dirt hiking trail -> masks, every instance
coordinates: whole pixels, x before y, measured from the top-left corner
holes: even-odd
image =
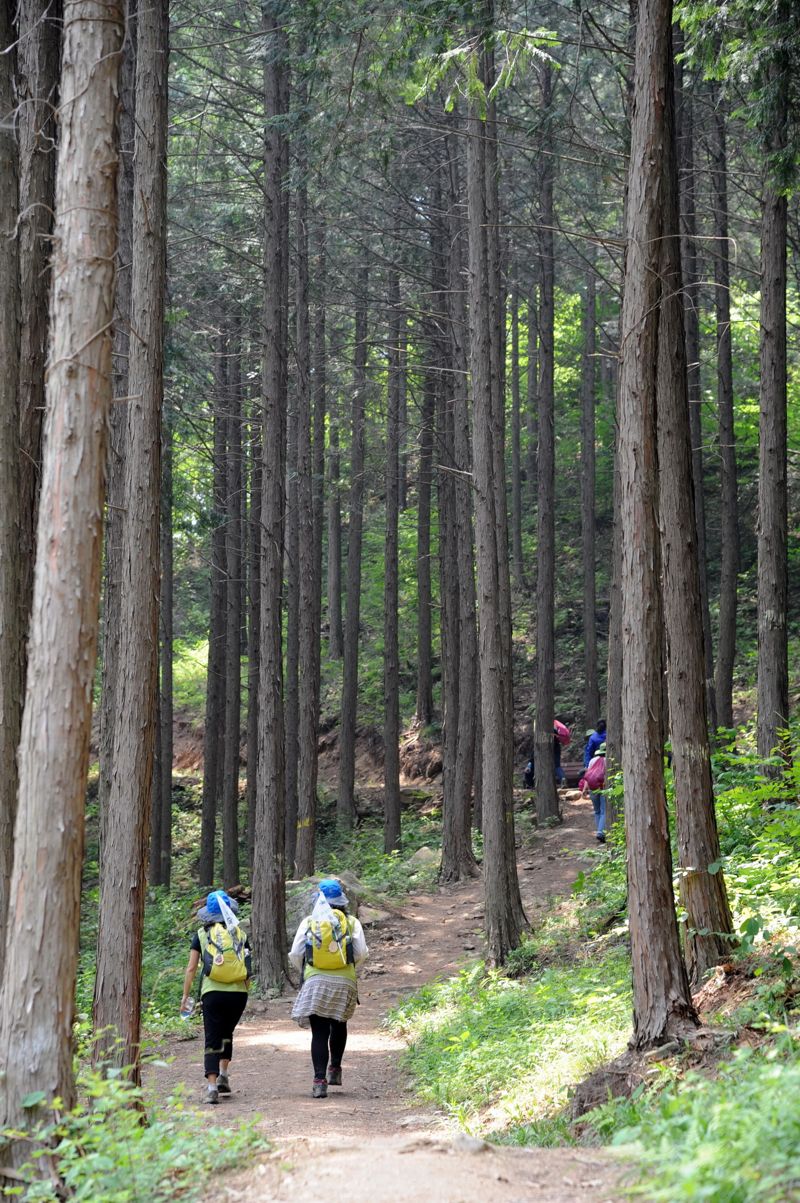
[[[440,975],[450,974],[482,952],[482,883],[477,880],[431,894],[411,895],[364,927],[371,955],[359,978],[360,1005],[350,1023],[341,1088],[330,1088],[327,1100],[311,1099],[310,1034],[290,1019],[294,993],[264,1005],[252,1000],[235,1037],[231,1073],[232,1095],[217,1106],[201,1108],[211,1125],[257,1114],[272,1150],[262,1161],[209,1192],[209,1200],[249,1203],[320,1195],[349,1203],[478,1203],[618,1203],[622,1169],[603,1149],[523,1149],[489,1146],[460,1132],[456,1124],[416,1097],[398,1066],[405,1045],[381,1026],[387,1011],[408,993]],[[533,925],[552,897],[567,894],[583,864],[576,854],[594,843],[591,804],[570,790],[562,800],[564,825],[536,833],[532,844],[520,849],[519,874],[526,912]],[[145,1083],[163,1096],[183,1081],[190,1099],[202,1100],[202,1029],[196,1027],[194,1040],[168,1040],[158,1051],[174,1060],[146,1070]]]

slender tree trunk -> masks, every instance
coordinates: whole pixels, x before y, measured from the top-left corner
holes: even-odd
[[[329,637],[328,655],[333,660],[341,659],[343,654],[343,631],[341,589],[341,510],[340,487],[340,425],[341,403],[338,393],[335,389],[330,401],[329,437],[327,470],[328,480],[328,547],[327,580]]]
[[[407,393],[408,389],[407,376],[407,354],[408,332],[407,320],[404,320],[401,327],[398,352],[399,356],[400,388],[400,447],[399,451],[400,461],[400,484],[399,503],[401,512],[408,508],[408,429],[409,431]]]
[[[661,610],[659,585],[658,476],[656,425],[656,383],[659,348],[660,261],[662,237],[674,238],[678,230],[664,228],[662,217],[664,174],[662,164],[671,134],[665,114],[673,103],[671,60],[671,0],[640,0],[637,21],[627,212],[627,250],[622,321],[620,399],[620,457],[623,629],[623,723],[622,762],[625,784],[629,903],[634,995],[634,1047],[641,1048],[684,1033],[696,1023],[677,932],[664,781],[661,718]]]
[[[161,666],[160,714],[161,732],[161,775],[157,797],[161,806],[160,884],[168,888],[171,883],[172,837],[173,706],[173,640],[174,636],[173,597],[174,588],[172,523],[173,517],[173,433],[171,420],[166,416],[162,429],[161,534],[161,591],[160,598]]]
[[[715,682],[719,724],[726,728],[733,728],[732,691],[736,646],[737,596],[739,561],[738,493],[735,436],[730,295],[726,121],[717,89],[712,94],[715,102],[712,123],[711,177],[714,215],[714,268],[716,327],[718,430],[721,476],[719,625]]]
[[[66,9],[63,40],[63,87],[57,192],[50,364],[47,383],[47,433],[37,543],[49,553],[37,559],[30,630],[28,683],[19,755],[19,804],[11,895],[16,933],[7,943],[0,1011],[0,1060],[5,1074],[0,1099],[0,1126],[24,1130],[37,1115],[25,1104],[25,1097],[40,1090],[49,1102],[57,1095],[66,1109],[74,1103],[73,1044],[86,781],[88,772],[92,697],[97,641],[107,420],[111,402],[111,326],[116,232],[116,107],[123,20],[120,6],[81,0]],[[31,1151],[26,1143],[12,1147],[11,1159],[26,1160]]]
[[[767,169],[762,194],[761,265],[758,518],[758,604],[757,737],[759,755],[765,758],[779,750],[786,765],[792,763],[787,731],[789,713],[787,609],[788,595],[787,551],[788,532],[787,461],[786,251],[787,243],[787,197],[780,190],[771,167]],[[774,155],[785,150],[787,139],[788,105],[788,71],[784,63],[775,63],[769,71],[776,82],[774,108],[767,140],[767,150]],[[785,23],[791,0],[778,0],[774,16]],[[765,765],[767,775],[775,777],[782,771],[778,765]]]
[[[265,180],[263,358],[262,584],[260,625],[259,734],[253,877],[253,926],[254,950],[262,990],[281,989],[286,979],[285,882],[285,798],[281,599],[282,595],[285,461],[286,365],[287,351],[282,313],[287,263],[284,253],[286,212],[281,193],[282,170],[288,148],[278,119],[288,110],[287,66],[288,38],[282,23],[282,0],[262,0],[262,30],[265,45],[264,72],[265,143],[264,148]]]
[[[239,883],[239,781],[241,702],[242,551],[241,536],[242,454],[241,355],[240,325],[236,319],[229,344],[227,401],[228,442],[227,449],[225,547],[226,575],[225,638],[225,731],[223,755],[222,820],[223,832],[223,882],[227,888]]]
[[[445,298],[450,349],[452,411],[448,421],[448,437],[452,456],[451,505],[454,545],[450,551],[453,600],[450,606],[452,629],[449,635],[453,650],[447,661],[452,664],[452,687],[447,686],[444,722],[448,753],[443,802],[442,858],[439,881],[446,883],[476,876],[478,870],[472,847],[471,826],[472,794],[476,747],[478,661],[474,564],[471,442],[468,395],[468,322],[464,284],[466,233],[461,215],[463,203],[458,137],[448,137],[447,163],[449,167],[448,228],[447,240],[449,273]],[[444,621],[442,627],[442,656],[444,664],[447,638]],[[440,526],[444,527],[444,514],[440,512]]]
[[[538,498],[537,471],[537,433],[538,411],[539,326],[537,309],[538,299],[535,284],[529,294],[527,309],[527,369],[526,392],[526,423],[527,441],[526,464],[526,494],[529,511],[535,512]]]
[[[317,788],[317,743],[319,696],[319,578],[316,559],[311,337],[309,323],[309,268],[307,191],[303,179],[308,166],[304,152],[301,158],[301,180],[297,194],[296,229],[297,278],[296,287],[297,433],[298,452],[297,467],[299,603],[299,653],[298,806],[296,825],[296,859],[298,876],[306,876],[314,873]]]
[[[621,766],[622,760],[623,717],[622,694],[623,643],[622,628],[622,539],[619,423],[621,410],[621,400],[619,392],[620,372],[616,372],[614,386],[616,421],[613,479],[613,524],[610,580],[609,629],[606,701],[607,723],[607,747],[606,760],[610,772]]]
[[[19,163],[20,358],[20,530],[21,600],[25,633],[31,607],[42,452],[42,434],[45,412],[45,372],[48,337],[48,301],[50,289],[50,257],[55,195],[57,124],[62,18],[62,0],[20,0],[17,10],[18,59]]]
[[[684,950],[690,981],[699,986],[706,972],[731,950],[732,921],[723,874],[707,870],[720,856],[711,773],[703,650],[704,643],[693,470],[686,368],[685,317],[681,275],[681,249],[674,236],[679,226],[678,181],[674,134],[668,105],[663,160],[662,218],[664,225],[661,243],[660,275],[662,291],[658,332],[657,425],[664,624],[666,629],[670,732],[673,760],[681,900],[687,913]]]
[[[222,339],[216,339],[214,356],[214,427],[211,562],[208,657],[204,739],[204,765],[199,870],[200,887],[212,887],[215,877],[216,818],[220,800],[224,747],[225,683],[226,543],[225,527],[226,507],[226,458],[227,436],[225,359]]]
[[[299,567],[300,545],[298,506],[298,403],[296,395],[288,404],[286,454],[287,459],[285,533],[285,587],[286,641],[284,695],[285,737],[285,804],[286,864],[290,875],[295,862],[298,814],[299,701],[300,609],[300,571]]]
[[[344,647],[344,666],[339,745],[340,752],[337,809],[337,826],[351,829],[356,819],[354,791],[358,674],[365,447],[365,409],[367,350],[367,298],[368,270],[364,264],[359,271],[355,317],[355,351],[352,407],[351,470],[346,591],[347,595]]]
[[[417,681],[416,714],[417,722],[424,727],[430,725],[433,720],[432,651],[431,519],[433,431],[437,386],[437,374],[430,366],[425,372],[423,384],[423,396],[419,442],[419,460],[417,502],[417,559],[416,566],[417,588]],[[428,359],[434,355],[430,329],[426,341]]]
[[[119,1066],[132,1066],[132,1079],[139,1081],[141,1005],[141,962],[148,841],[151,816],[154,748],[157,727],[160,470],[166,252],[166,177],[168,0],[156,0],[139,14],[136,79],[137,122],[134,172],[133,245],[137,248],[132,267],[131,319],[138,336],[130,342],[128,419],[120,606],[119,669],[117,676],[113,764],[101,863],[97,961],[93,1014],[98,1035],[97,1054]]]
[[[587,271],[583,331],[581,386],[581,515],[583,586],[584,683],[584,716],[587,723],[594,724],[600,718],[600,703],[598,677],[596,619],[595,512],[595,373],[596,351],[596,300],[594,271]]]
[[[680,259],[684,284],[683,291],[685,346],[694,503],[698,570],[708,724],[712,733],[717,731],[717,714],[712,637],[708,590],[703,456],[702,399],[700,368],[700,338],[699,293],[696,236],[694,143],[694,109],[691,91],[684,88],[682,63],[676,67],[676,131],[678,143],[678,168],[680,215]],[[682,30],[675,26],[676,52],[683,51]]]
[[[262,528],[262,459],[261,424],[259,415],[253,414],[250,426],[251,452],[250,461],[250,499],[248,533],[248,610],[249,614],[247,651],[248,657],[247,768],[247,824],[248,856],[252,879],[257,789],[257,767],[259,732],[258,711],[259,693],[261,576]]]
[[[555,600],[555,485],[554,386],[554,300],[553,177],[552,156],[543,158],[541,181],[541,265],[540,362],[537,477],[538,488],[536,683],[536,705],[534,731],[536,805],[538,822],[559,820],[560,810],[554,775],[553,748],[555,650],[554,620]],[[545,112],[550,108],[552,95],[552,71],[548,63],[542,70],[542,102]]]
[[[6,922],[10,907],[9,890],[13,865],[14,828],[17,806],[18,773],[16,756],[20,733],[22,703],[23,615],[20,605],[21,567],[20,559],[19,432],[19,405],[20,293],[18,243],[16,237],[18,210],[18,148],[12,115],[15,107],[15,68],[13,8],[9,0],[0,3],[0,364],[4,365],[0,375],[0,981],[2,977]]]
[[[512,531],[512,557],[514,581],[517,589],[521,591],[524,587],[524,570],[522,540],[521,422],[520,380],[519,319],[519,299],[518,290],[514,289],[511,302],[512,348],[511,352],[512,438],[511,521]]]
[[[131,310],[132,236],[134,179],[136,36],[136,0],[126,0],[126,27],[120,75],[118,196],[118,232],[115,289],[113,369],[114,403],[111,408],[107,474],[102,631],[102,681],[99,718],[100,732],[98,798],[101,856],[105,837],[105,823],[113,766],[114,727],[116,719],[116,687],[120,625],[120,593],[122,566],[122,530],[125,507],[125,448],[127,433],[127,415]]]
[[[399,591],[399,538],[398,531],[399,511],[400,375],[399,354],[400,332],[403,316],[400,305],[399,273],[392,267],[388,283],[388,410],[387,415],[384,616],[384,850],[388,853],[400,848],[401,825],[400,774],[399,752],[400,724],[398,607]]]
[[[505,480],[495,480],[499,458],[494,442],[497,437],[493,364],[490,330],[495,286],[492,276],[496,261],[489,248],[488,224],[496,225],[498,214],[486,205],[491,192],[487,179],[486,127],[473,105],[469,123],[467,170],[470,266],[470,356],[474,410],[474,469],[480,641],[479,650],[481,684],[485,917],[490,960],[500,965],[519,940],[521,907],[517,888],[515,897],[509,863],[508,827],[513,832],[509,774],[513,733],[508,710],[507,678],[510,665],[509,633],[503,614],[504,583],[500,577],[508,574],[508,547],[499,539],[505,524]],[[493,25],[491,2],[481,6],[481,45],[479,70],[486,86],[493,75],[491,58],[485,40]],[[503,514],[499,516],[497,500],[501,499]]]

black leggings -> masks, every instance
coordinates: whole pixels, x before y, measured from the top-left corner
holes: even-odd
[[[243,991],[208,991],[202,997],[202,1008],[205,1038],[204,1075],[219,1074],[221,1059],[229,1060],[232,1055],[233,1032],[243,1014],[247,1001],[247,993]]]
[[[315,1078],[320,1080],[326,1077],[329,1061],[332,1068],[340,1068],[347,1040],[347,1023],[312,1014],[308,1017],[312,1033],[311,1052]]]

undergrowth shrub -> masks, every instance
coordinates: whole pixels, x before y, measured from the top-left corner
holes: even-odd
[[[106,1076],[88,1069],[79,1077],[79,1105],[62,1115],[57,1108],[30,1133],[31,1157],[22,1171],[25,1181],[2,1188],[3,1198],[16,1198],[26,1203],[53,1203],[64,1198],[92,1203],[171,1203],[175,1198],[190,1203],[207,1190],[210,1177],[238,1167],[268,1146],[252,1121],[214,1128],[187,1106],[180,1091],[160,1102],[153,1100],[146,1107],[146,1093],[118,1075]],[[39,1177],[42,1160],[52,1172]]]
[[[467,1126],[503,1132],[507,1139],[516,1139],[513,1129],[528,1126],[528,1144],[537,1139],[531,1125],[557,1113],[565,1104],[569,1089],[595,1068],[621,1051],[630,1028],[630,989],[627,959],[623,950],[617,948],[583,961],[549,968],[519,982],[479,964],[450,979],[427,985],[393,1011],[388,1022],[412,1042],[405,1059],[421,1094],[445,1108]]]
[[[633,1099],[612,1101],[583,1117],[601,1138],[608,1139],[634,1157],[642,1169],[642,1182],[633,1192],[660,1203],[702,1200],[706,1203],[782,1203],[800,1197],[800,1073],[795,1042],[786,1036],[765,1053],[742,1047],[710,1077],[692,1071],[655,1091],[641,1091]]]

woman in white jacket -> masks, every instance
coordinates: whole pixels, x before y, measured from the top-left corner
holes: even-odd
[[[342,1059],[347,1039],[347,1024],[357,1005],[357,967],[367,959],[368,950],[362,927],[357,918],[348,914],[348,901],[338,880],[331,878],[319,882],[320,895],[311,914],[303,918],[297,930],[289,955],[290,960],[302,973],[302,985],[292,1011],[292,1017],[302,1026],[311,1026],[311,1051],[314,1073],[312,1092],[313,1098],[326,1098],[328,1085],[342,1086]],[[327,948],[321,947],[323,931]]]

